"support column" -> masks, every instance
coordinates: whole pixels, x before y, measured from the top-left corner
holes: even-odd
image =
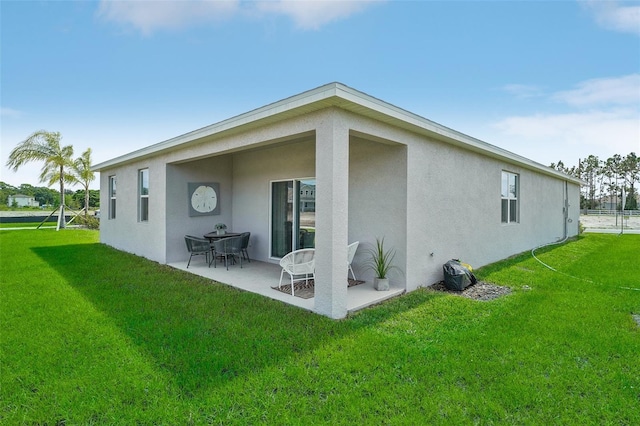
[[[348,198],[349,176],[349,131],[337,110],[328,111],[326,119],[316,128],[316,230],[315,311],[332,318],[344,318],[347,313],[347,255],[348,233]]]

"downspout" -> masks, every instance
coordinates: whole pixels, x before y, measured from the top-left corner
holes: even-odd
[[[568,224],[570,220],[569,217],[569,204],[568,187],[568,183],[565,179],[564,184],[564,205],[563,209],[564,227],[563,241],[567,239],[568,237]]]
[[[568,185],[568,181],[564,180],[563,193],[563,238],[558,241],[541,245],[532,249],[531,254],[534,259],[547,268],[557,273],[557,270],[543,262],[535,256],[535,251],[541,248],[553,245],[560,244],[564,243],[568,238],[568,223],[572,222],[569,216],[569,206]]]

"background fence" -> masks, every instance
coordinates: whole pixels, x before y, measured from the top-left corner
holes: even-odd
[[[604,215],[611,216],[622,215],[621,211],[613,209],[594,209],[596,210],[588,209],[582,209],[580,214],[587,215]],[[640,210],[624,210],[624,216],[640,216]]]

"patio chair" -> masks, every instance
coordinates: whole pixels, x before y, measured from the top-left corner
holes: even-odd
[[[349,247],[348,248],[348,267],[354,280],[356,280],[356,278],[354,272],[352,268],[352,262],[356,252],[359,245],[359,241],[357,241],[347,246]]]
[[[240,266],[242,269],[242,254],[241,256],[243,239],[240,235],[239,237],[233,237],[220,239],[213,242],[214,252],[214,268],[217,267],[217,256],[224,257],[224,261],[227,271],[230,260],[235,262],[236,256],[240,258]]]
[[[249,244],[250,236],[250,232],[245,232],[241,234],[242,240],[242,245],[241,252],[242,256],[244,256],[245,260],[249,261],[250,263],[250,259],[247,250]]]
[[[193,256],[204,255],[206,261],[210,267],[209,255],[212,254],[212,248],[210,242],[206,239],[188,235],[184,236],[188,252],[190,253],[189,262],[188,260],[187,269],[190,265],[190,262]]]
[[[279,286],[281,288],[283,276],[285,272],[290,275],[291,283],[291,294],[294,295],[294,282],[305,280],[307,284],[310,276],[315,280],[315,249],[300,249],[289,253],[280,260],[280,265],[282,268]],[[294,278],[302,276],[305,278]]]

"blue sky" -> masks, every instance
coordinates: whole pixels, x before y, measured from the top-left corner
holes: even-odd
[[[95,164],[328,83],[337,81],[437,122],[546,165],[561,160],[570,166],[591,153],[605,159],[614,154],[640,153],[640,1],[261,1],[1,1],[1,180],[13,185],[38,183],[40,164],[27,165],[16,173],[4,167],[10,150],[36,130],[61,131],[64,144],[73,144],[77,155],[91,146]]]

